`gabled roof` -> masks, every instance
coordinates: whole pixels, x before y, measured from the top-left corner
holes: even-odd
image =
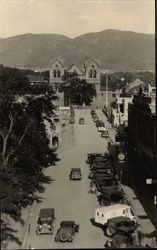
[[[101,61],[100,63],[100,59],[94,58],[86,58],[85,61],[86,66],[88,66],[93,60],[100,68]]]
[[[67,67],[66,71],[70,71],[71,68],[74,67],[81,73],[79,74],[84,74],[84,72],[74,64],[73,64],[68,68]]]
[[[49,67],[57,61],[59,63],[64,67],[65,67],[63,61],[63,59],[59,58],[53,58],[50,60]]]

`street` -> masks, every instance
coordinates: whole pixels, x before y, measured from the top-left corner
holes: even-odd
[[[53,249],[62,248],[103,248],[106,241],[106,238],[101,228],[92,225],[91,220],[94,216],[95,210],[99,205],[96,196],[88,193],[89,185],[89,181],[88,177],[89,173],[89,168],[85,161],[89,152],[105,152],[108,143],[108,139],[101,138],[100,134],[97,130],[95,124],[94,124],[90,115],[90,110],[82,110],[75,110],[75,124],[66,125],[66,126],[62,132],[62,138],[61,139],[62,143],[57,152],[60,160],[55,167],[50,167],[44,172],[54,180],[51,184],[46,186],[46,189],[43,195],[43,202],[35,205],[34,211],[31,220],[30,232],[27,239],[26,247],[27,249],[30,245],[35,248],[55,248]],[[37,236],[35,232],[36,231],[37,221],[40,208],[55,208],[55,214],[56,220],[54,224],[55,229],[54,231],[54,235],[45,235]],[[74,220],[76,224],[80,225],[79,232],[73,242],[74,243],[58,243],[54,241],[54,238],[58,228],[62,220]],[[81,181],[70,181],[69,176],[70,170],[74,167],[81,168],[82,175],[83,177]],[[84,116],[85,120],[85,125],[78,124],[79,118]]]
[[[41,194],[42,202],[38,204],[34,203],[30,210],[28,218],[26,218],[25,211],[23,209],[23,217],[26,223],[25,229],[19,224],[13,224],[13,227],[18,230],[17,232],[17,236],[22,242],[22,249],[27,249],[30,247],[37,249],[49,249],[72,248],[103,248],[107,238],[104,234],[101,228],[92,224],[92,219],[94,218],[95,210],[99,205],[96,196],[90,193],[88,193],[90,180],[88,179],[89,171],[89,167],[85,162],[88,153],[93,152],[105,152],[107,148],[107,145],[110,140],[114,141],[116,131],[114,130],[108,122],[106,117],[101,110],[95,110],[98,115],[105,123],[106,128],[109,132],[110,139],[101,138],[101,133],[98,132],[94,122],[92,120],[90,113],[90,109],[75,109],[75,124],[70,124],[66,120],[66,126],[62,127],[59,122],[57,132],[60,132],[60,144],[57,153],[60,159],[55,166],[51,166],[45,170],[45,174],[51,177],[53,181],[51,184],[45,185],[45,192]],[[148,217],[144,209],[136,195],[133,189],[128,186],[122,185],[127,197],[131,204],[144,233],[149,234],[154,233],[154,227]],[[41,208],[55,208],[54,235],[43,235],[37,236],[36,231],[38,215]],[[74,220],[79,226],[79,232],[72,243],[63,243],[54,241],[55,236],[60,226],[60,222],[64,220]],[[69,181],[69,175],[71,168],[81,168],[82,176],[82,181]],[[19,249],[19,246],[14,242],[10,241],[7,249]],[[80,116],[85,119],[85,124],[78,124]]]

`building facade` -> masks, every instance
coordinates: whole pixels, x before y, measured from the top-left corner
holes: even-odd
[[[154,106],[155,108],[155,98],[154,98],[147,96],[139,96],[135,95],[133,99],[133,104],[129,103],[128,116],[128,136],[130,152],[130,157],[135,160],[134,166],[135,164],[137,169],[137,170],[141,176],[146,179],[147,178],[154,178],[155,175],[156,177],[155,161],[156,157],[155,142],[156,134],[156,112]]]
[[[72,73],[77,73],[79,78],[82,79],[86,80],[88,84],[89,83],[100,84],[100,62],[98,59],[92,58],[89,59],[84,61],[82,67],[83,68],[78,67],[77,65],[73,64],[67,67],[64,63],[62,59],[58,58],[55,58],[51,60],[49,65],[50,79],[50,84],[54,84],[61,83],[63,82],[62,77],[64,76],[65,72]]]

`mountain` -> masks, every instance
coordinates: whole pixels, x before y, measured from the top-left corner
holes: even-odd
[[[134,70],[154,70],[155,66],[155,36],[152,34],[137,33],[129,31],[122,31],[109,29],[101,32],[89,33],[82,35],[72,39],[62,35],[54,34],[25,34],[7,38],[0,39],[0,63],[9,66],[25,66],[32,65],[40,67],[48,67],[51,57],[58,57],[63,59],[66,66],[68,66],[73,63],[77,64],[79,66],[83,66],[83,62],[86,57],[93,57],[101,59],[101,65],[102,69],[125,70],[129,69]]]

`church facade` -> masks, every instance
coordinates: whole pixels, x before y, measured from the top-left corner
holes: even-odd
[[[52,60],[51,59],[49,67],[50,77],[50,84],[54,84],[61,83],[63,82],[62,78],[66,72],[72,73],[75,72],[77,73],[79,78],[87,81],[87,83],[100,84],[100,62],[98,59],[92,58],[89,59],[84,61],[83,66],[82,68],[78,67],[77,65],[73,64],[68,67],[66,67],[62,59],[58,58],[56,58]]]

